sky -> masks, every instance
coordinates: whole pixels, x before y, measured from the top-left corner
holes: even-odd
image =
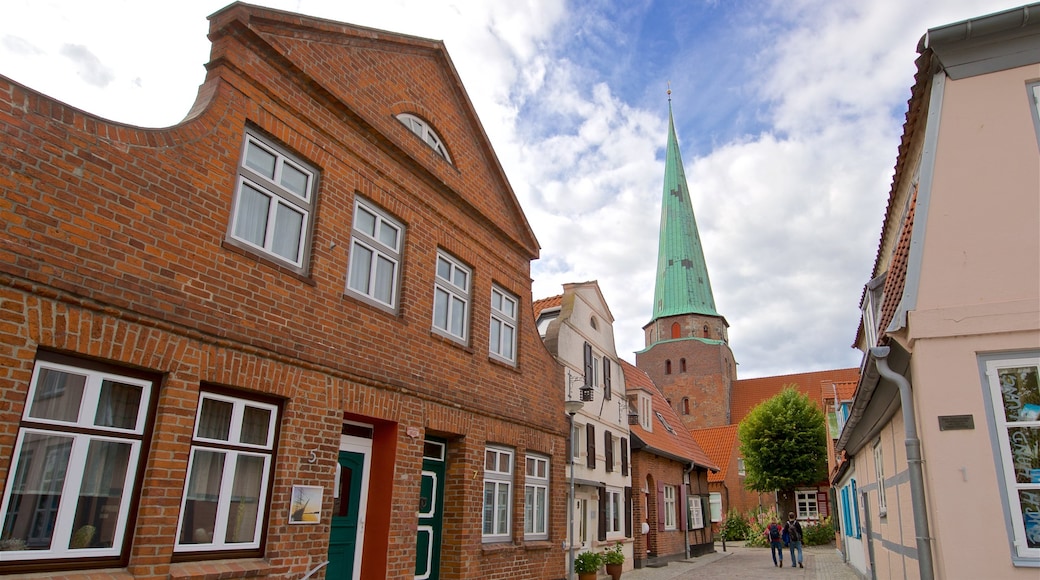
[[[915,68],[916,45],[927,29],[1019,6],[1019,0],[319,0],[253,0],[252,4],[443,41],[542,249],[531,266],[535,299],[561,294],[563,283],[597,280],[613,316],[617,355],[633,363],[652,311],[670,96],[678,138],[718,313],[725,317],[740,379],[858,366],[862,355],[851,347],[859,324],[861,291],[871,276]],[[147,128],[177,124],[190,111],[209,57],[208,16],[230,3],[226,0],[5,0],[0,25],[0,74],[99,117]]]

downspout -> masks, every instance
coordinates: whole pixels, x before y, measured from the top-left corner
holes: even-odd
[[[688,484],[688,489],[685,495],[687,499],[687,504],[689,501],[689,496],[692,489],[692,481],[690,475],[696,467],[695,463],[691,462],[688,467],[684,471],[684,479],[691,482]],[[691,557],[690,553],[689,536],[689,520],[684,528],[684,549],[685,559],[689,559]],[[680,508],[687,511],[688,507],[685,505]],[[687,512],[687,518],[689,518],[689,514]]]
[[[869,352],[875,359],[876,368],[882,377],[893,382],[899,389],[904,424],[906,453],[908,467],[912,509],[916,538],[920,576],[921,580],[934,580],[933,561],[930,542],[924,484],[920,441],[917,436],[915,411],[909,381],[889,367],[887,359],[890,353],[890,346],[872,347]]]

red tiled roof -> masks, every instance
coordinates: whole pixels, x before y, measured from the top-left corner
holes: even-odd
[[[535,319],[537,319],[543,310],[554,308],[558,308],[562,305],[563,294],[540,299],[534,301],[532,307],[532,311]]]
[[[848,368],[750,379],[738,380],[733,382],[731,401],[731,423],[738,424],[754,407],[780,393],[786,385],[796,386],[797,390],[808,396],[823,408],[823,400],[821,385],[829,386],[833,383],[859,382],[859,368]]]
[[[710,460],[720,467],[720,471],[708,473],[708,483],[721,482],[725,480],[737,442],[737,424],[719,427],[690,430],[691,435],[704,451]]]
[[[902,297],[907,271],[910,241],[913,229],[918,187],[915,185],[898,243],[887,271],[882,294],[884,298],[880,314],[880,321],[878,331],[879,343],[885,335],[885,330],[893,319]]]
[[[853,399],[858,382],[852,381],[847,382],[838,382],[834,383],[834,388],[827,384],[821,384],[821,390],[824,398],[829,398],[834,397],[834,391],[837,390],[837,397],[836,402],[849,401]]]
[[[652,398],[652,408],[655,413],[652,431],[644,430],[640,424],[629,426],[633,438],[638,437],[651,452],[655,451],[693,462],[697,465],[712,470],[719,470],[717,464],[713,462],[695,440],[666,400],[664,396],[645,373],[627,361],[621,360],[620,363],[624,373],[627,391],[641,390],[650,394]],[[658,412],[672,429],[667,428],[656,415]]]

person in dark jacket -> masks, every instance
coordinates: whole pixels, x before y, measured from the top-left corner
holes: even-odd
[[[804,568],[803,563],[802,539],[803,537],[801,524],[797,521],[794,512],[789,512],[789,519],[784,525],[784,530],[789,536],[789,545],[791,557],[791,565],[794,566],[797,561],[798,568]],[[797,549],[797,560],[795,555]]]

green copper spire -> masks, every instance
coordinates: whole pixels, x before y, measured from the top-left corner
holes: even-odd
[[[657,271],[653,316],[653,320],[674,315],[693,314],[719,316],[716,310],[700,239],[678,145],[672,116],[671,101],[669,96],[669,134],[667,147]]]

